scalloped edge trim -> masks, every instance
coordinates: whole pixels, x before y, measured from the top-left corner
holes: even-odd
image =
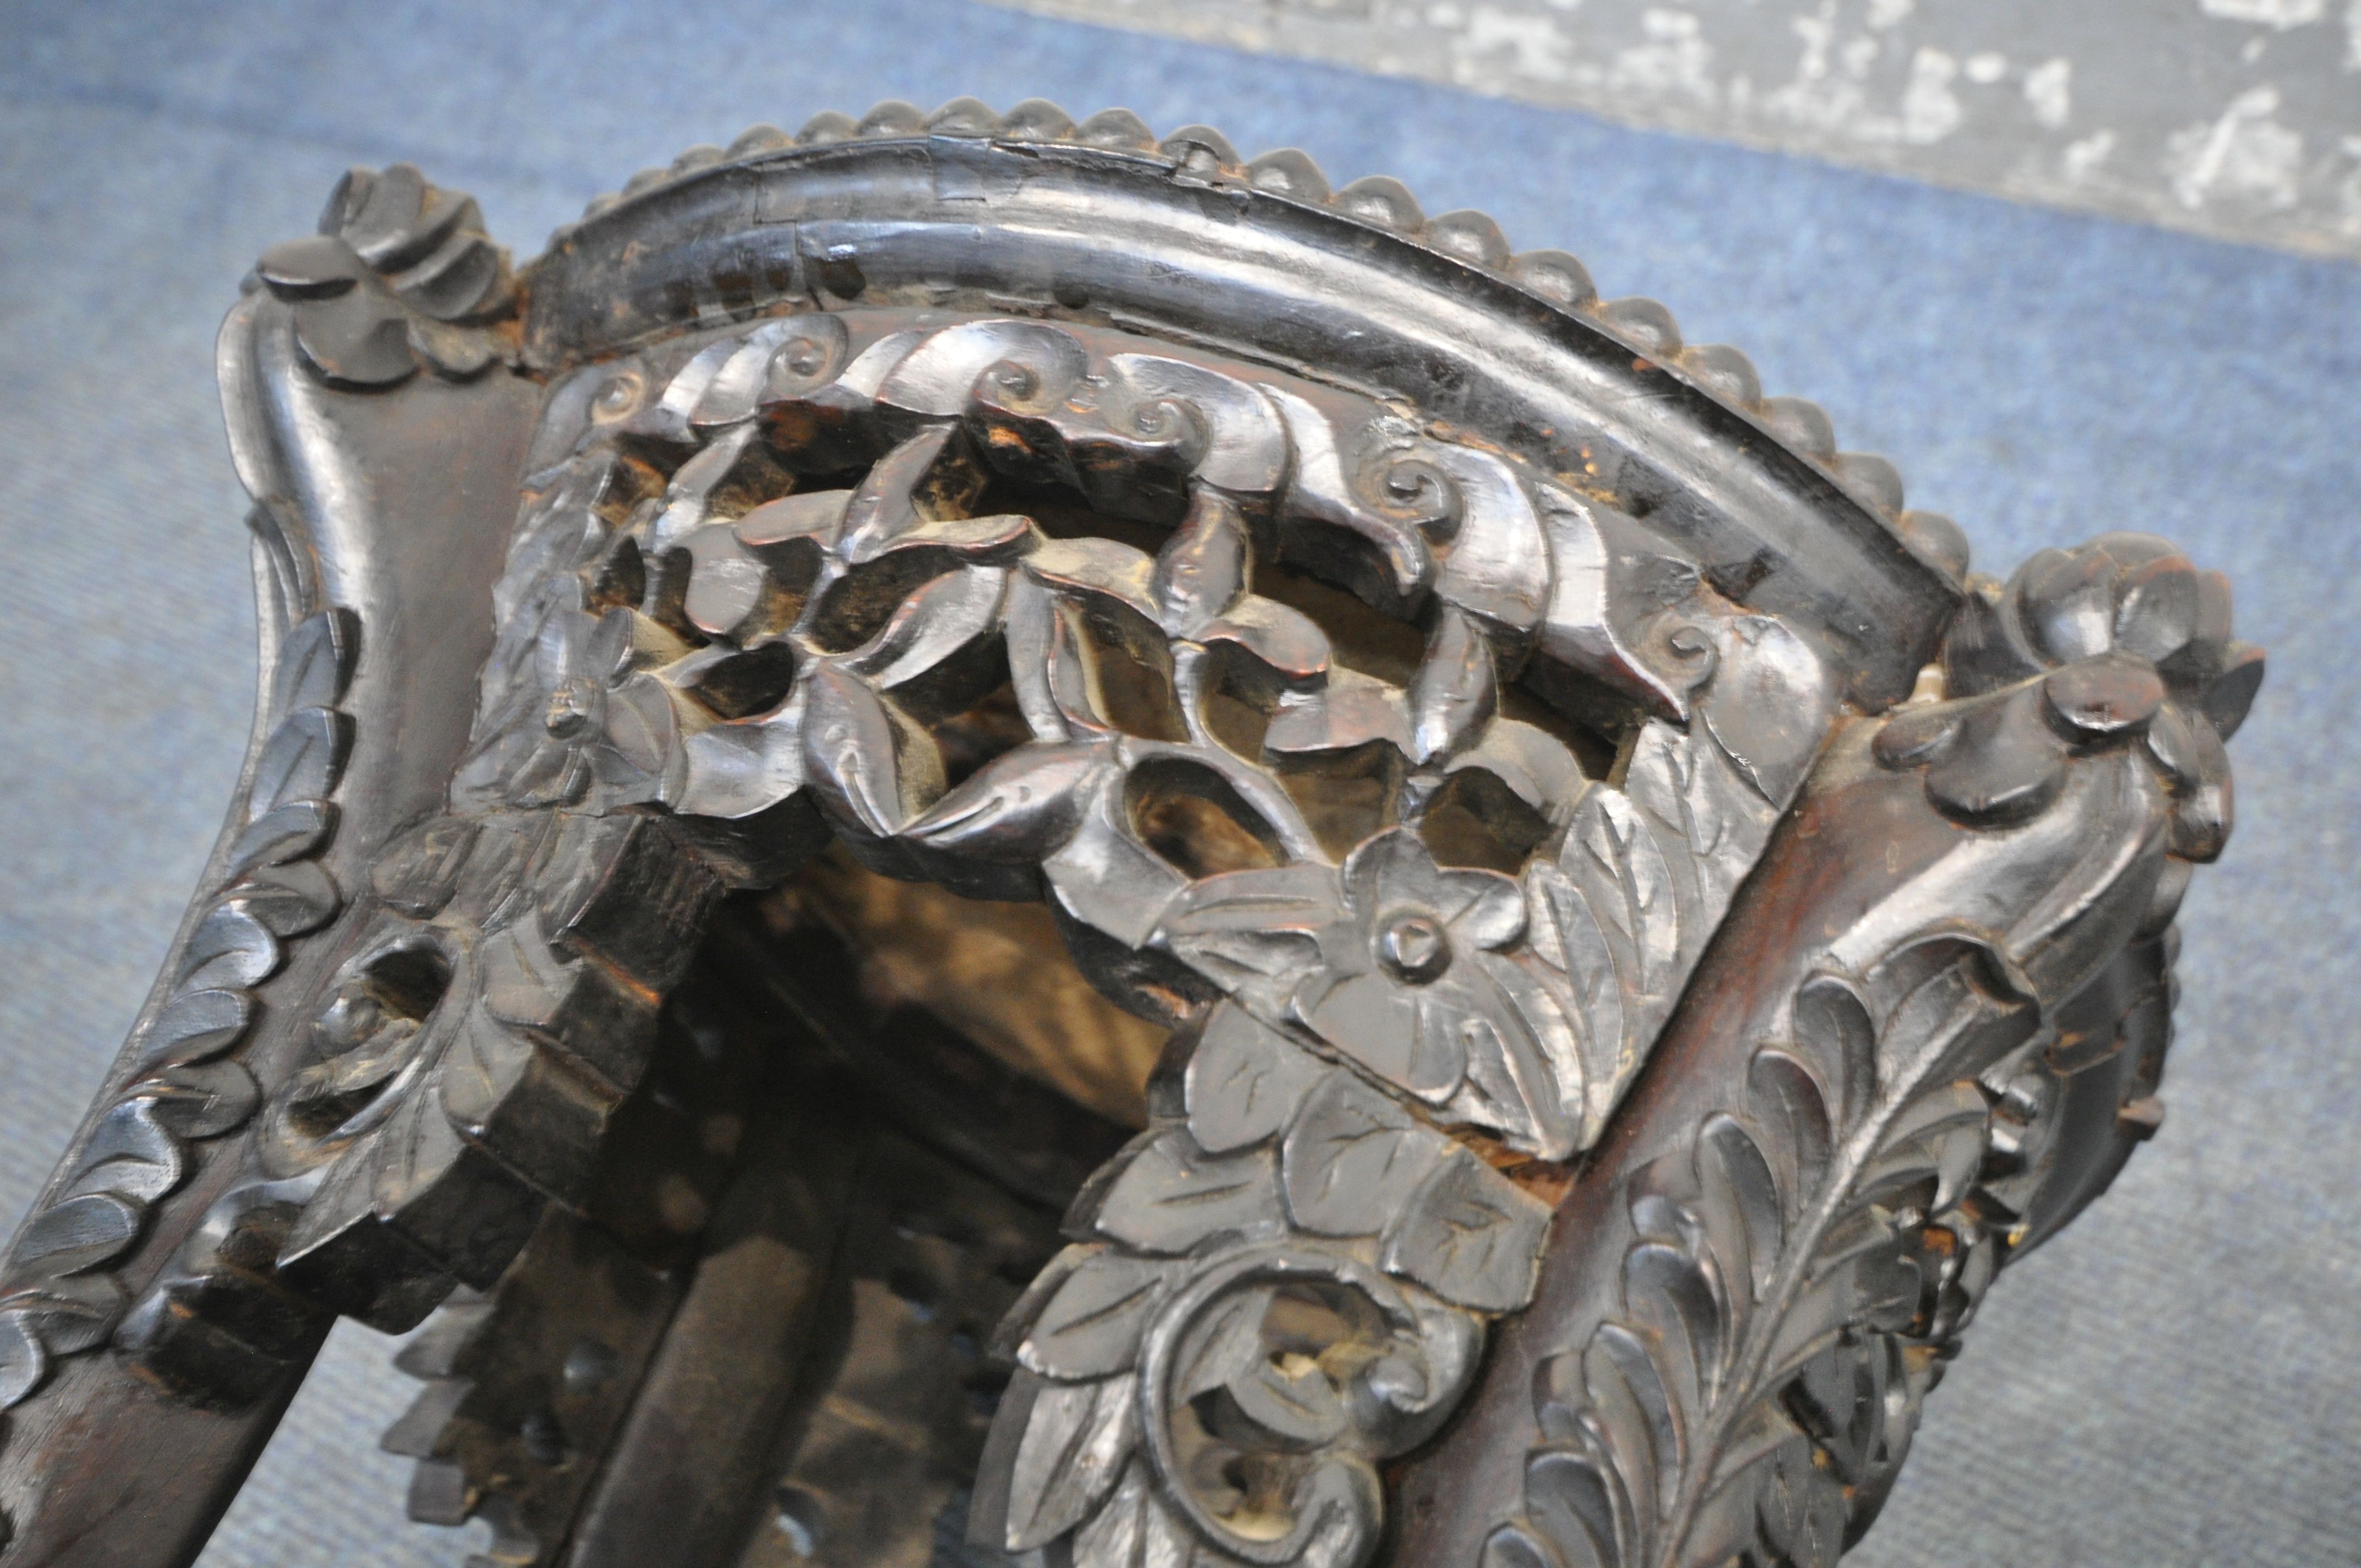
[[[976,98],[962,95],[929,113],[904,100],[884,100],[858,118],[838,111],[822,111],[792,135],[767,122],[750,126],[725,148],[705,143],[683,152],[667,167],[647,169],[587,204],[581,221],[590,221],[653,190],[710,169],[789,151],[853,141],[958,137],[1020,143],[1060,142],[1159,160],[1176,173],[1206,183],[1240,185],[1269,197],[1321,207],[1510,283],[1586,323],[1753,423],[1779,445],[1810,462],[1957,587],[1967,578],[1971,550],[1963,530],[1945,514],[1907,509],[1904,481],[1894,464],[1876,454],[1840,451],[1827,411],[1805,398],[1764,395],[1752,359],[1730,345],[1686,345],[1671,310],[1651,297],[1600,300],[1585,264],[1562,249],[1514,251],[1498,223],[1478,210],[1458,209],[1430,218],[1407,187],[1394,177],[1373,174],[1335,188],[1307,153],[1285,148],[1246,159],[1218,130],[1194,124],[1160,137],[1129,109],[1109,108],[1079,122],[1046,98],[1025,99],[1004,115]],[[578,226],[568,224],[551,235],[553,247]]]

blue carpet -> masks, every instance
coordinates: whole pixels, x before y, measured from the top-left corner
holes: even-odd
[[[1397,173],[1434,210],[1488,208],[1521,246],[1560,245],[1586,256],[1605,292],[1656,294],[1676,308],[1691,340],[1740,343],[1773,389],[1824,400],[1847,447],[1887,453],[1912,480],[1912,501],[1958,516],[1995,570],[2040,544],[2128,527],[2170,534],[2238,583],[2240,628],[2274,655],[2261,705],[2235,746],[2245,819],[2225,865],[2202,876],[2187,911],[2182,1035],[2167,1088],[2173,1121],[2093,1216],[2000,1284],[1930,1417],[1899,1496],[1858,1562],[1883,1568],[2136,1568],[2197,1563],[2309,1568],[2361,1563],[2361,1040],[2330,983],[2361,946],[2352,842],[2361,781],[2352,716],[2361,700],[2355,565],[2361,534],[2361,270],[2051,213],[1403,83],[933,0],[605,6],[360,4],[0,5],[0,529],[16,575],[0,654],[0,1216],[21,1212],[121,1039],[209,845],[242,748],[253,674],[241,501],[218,431],[210,333],[255,254],[307,228],[343,167],[406,158],[480,197],[493,228],[523,257],[592,195],[691,145],[883,97],[1053,96],[1079,114],[1122,103],[1161,127],[1213,122],[1247,150],[1302,145],[1336,178]],[[374,1435],[407,1398],[374,1335],[343,1330],[205,1560],[207,1566],[456,1564],[471,1539],[400,1522],[404,1466],[374,1452]]]

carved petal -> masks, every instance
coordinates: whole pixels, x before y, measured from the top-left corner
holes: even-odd
[[[1318,959],[1320,934],[1343,916],[1334,871],[1323,866],[1301,865],[1266,871],[1238,872],[1204,879],[1191,886],[1166,914],[1159,934],[1163,946],[1225,990],[1236,991],[1257,981],[1279,982],[1283,996],[1305,965]]]
[[[1535,507],[1514,470],[1498,455],[1466,447],[1434,444],[1422,454],[1450,477],[1459,494],[1460,520],[1434,589],[1438,598],[1515,633],[1530,631],[1540,622],[1548,605],[1551,577],[1550,550]]]
[[[1481,948],[1499,948],[1513,940],[1524,929],[1523,902],[1513,879],[1485,870],[1438,867],[1422,839],[1411,828],[1398,828],[1378,834],[1355,849],[1341,872],[1347,903],[1362,922],[1373,924],[1393,910],[1406,907],[1422,911],[1450,927],[1454,938]]]
[[[1022,747],[993,760],[909,824],[902,836],[927,848],[998,861],[1038,861],[1071,837],[1093,792],[1115,767],[1106,748],[1093,744],[1034,744]]]
[[[1424,658],[1411,686],[1411,761],[1423,766],[1466,750],[1498,711],[1499,689],[1490,643],[1467,614],[1450,609],[1440,614]]]
[[[1193,496],[1188,516],[1156,558],[1150,577],[1158,620],[1169,636],[1190,638],[1244,595],[1248,581],[1249,555],[1244,521],[1233,502],[1211,490],[1200,489]]]
[[[1373,970],[1362,973],[1311,976],[1297,994],[1293,1010],[1305,1025],[1337,1049],[1384,1080],[1440,1099],[1456,1086],[1465,1067],[1465,1054],[1448,1005],[1387,974]]]
[[[815,665],[807,680],[807,709],[801,728],[806,773],[829,805],[862,831],[879,838],[890,837],[942,789],[941,761],[933,738],[859,680],[823,663]]]
[[[2012,820],[2035,815],[2055,798],[2067,771],[2061,745],[2043,719],[2039,687],[2029,685],[1976,704],[1960,716],[1958,738],[1927,770],[1927,786],[1929,799],[1948,815],[1971,823]]]

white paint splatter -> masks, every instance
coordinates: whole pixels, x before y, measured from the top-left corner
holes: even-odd
[[[1987,85],[1999,82],[2006,73],[2009,62],[2004,55],[1994,51],[1983,51],[1971,56],[1964,62],[1964,71],[1969,80],[1979,84]]]
[[[1487,66],[1504,64],[1511,73],[1544,82],[1563,82],[1568,77],[1572,50],[1568,40],[1551,17],[1482,5],[1473,7],[1456,43],[1463,80]]]
[[[1913,58],[1910,81],[1902,99],[1903,139],[1916,145],[1927,145],[1944,138],[1960,126],[1964,112],[1949,86],[1959,71],[1955,59],[1945,51],[1922,46]]]
[[[2361,0],[2354,0],[2347,11],[2345,23],[2348,35],[2348,48],[2344,68],[2346,71],[2361,71]]]
[[[2046,128],[2058,129],[2066,126],[2071,115],[2070,77],[2070,61],[2061,57],[2048,60],[2027,72],[2024,83],[2025,96],[2037,122]]]
[[[2081,182],[2089,179],[2112,154],[2117,143],[2116,133],[2110,129],[2103,129],[2091,136],[2070,143],[2064,148],[2061,157],[2061,166],[2066,178],[2070,181]]]
[[[2327,0],[2200,0],[2200,9],[2207,16],[2285,30],[2319,21],[2325,13]]]
[[[1858,81],[1839,79],[1830,72],[1831,53],[1835,39],[1836,0],[1823,0],[1815,14],[1793,16],[1789,25],[1803,44],[1795,78],[1763,97],[1764,111],[1798,125],[1830,130],[1844,128],[1861,114],[1865,92]]]
[[[1702,38],[1698,17],[1687,12],[1651,7],[1642,14],[1642,29],[1649,42],[1620,50],[1608,79],[1611,85],[1659,96],[1684,95],[1710,107],[1719,97],[1712,73],[1713,49]]]
[[[1866,18],[1867,25],[1874,30],[1886,30],[1895,26],[1911,16],[1915,9],[1915,0],[1870,0]]]
[[[2180,203],[2195,212],[2218,193],[2250,198],[2275,208],[2292,207],[2298,202],[2303,137],[2272,118],[2281,104],[2277,89],[2267,84],[2239,94],[2215,121],[2194,124],[2170,137],[2163,166]]]

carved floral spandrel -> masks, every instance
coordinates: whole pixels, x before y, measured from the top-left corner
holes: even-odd
[[[2125,1146],[2153,1132],[2161,1113],[2152,1091],[2169,1034],[2156,996],[2169,981],[2169,927],[2193,864],[2219,855],[2232,822],[2224,741],[2243,719],[2263,674],[2260,652],[2232,639],[2227,584],[2153,536],[2113,532],[2075,550],[2041,552],[2007,584],[1981,579],[1945,645],[1945,699],[1906,705],[1873,727],[1860,801],[1914,774],[1929,806],[1971,831],[1879,898],[1817,956],[1722,1109],[1694,1122],[1673,1151],[1612,1174],[1628,1243],[1592,1238],[1587,1299],[1537,1368],[1523,1512],[1486,1541],[1487,1568],[1591,1568],[1759,1562],[1829,1564],[1873,1521],[1906,1453],[1921,1406],[1997,1268],[2065,1216],[2024,1213],[2045,1116],[2076,1078],[2132,1052],[2117,1119]]]
[[[1001,1423],[975,1514],[1012,1549],[1065,1537],[1103,1555],[1140,1530],[1180,1529],[1210,1561],[1359,1561],[1382,1517],[1373,1464],[1432,1432],[1471,1376],[1487,1321],[1529,1298],[1546,1210],[1444,1127],[1467,1124],[1527,1156],[1560,1159],[1595,1139],[1817,748],[1836,702],[1817,654],[1781,623],[1721,600],[1676,546],[1609,508],[1482,451],[1439,443],[1373,404],[1080,328],[844,313],[792,316],[606,367],[552,404],[579,423],[573,452],[533,480],[494,600],[500,630],[449,808],[390,845],[372,879],[382,911],[320,1002],[315,1062],[279,1091],[263,1124],[261,1171],[225,1203],[159,1299],[188,1299],[273,1259],[246,1292],[286,1291],[395,1329],[459,1282],[490,1284],[548,1196],[566,1200],[642,1058],[653,1010],[722,886],[773,881],[829,828],[877,868],[985,896],[1047,896],[1094,981],[1203,1043],[1192,1089],[1077,1206],[1082,1244],[1053,1274],[1085,1294],[1120,1275],[1137,1299],[1092,1361],[1042,1349],[1028,1312],[1071,1317],[1077,1297],[1038,1297],[1011,1321],[1025,1378]],[[1425,654],[1399,685],[1350,667],[1316,619],[1254,588],[1273,561],[1425,623]],[[1505,712],[1525,683],[1628,718],[1615,775],[1594,780],[1553,729]],[[1165,530],[1156,552],[976,506],[1003,481],[1074,494],[1119,531]],[[1344,766],[1378,781],[1366,821],[1342,830],[1290,787]],[[1505,870],[1442,863],[1420,828],[1445,810],[1476,820]],[[977,754],[962,718],[1005,683],[1023,731]],[[1258,1477],[1246,1489],[1170,1489],[1221,1442]],[[1104,1451],[1099,1469],[1043,1471],[1081,1431]]]

